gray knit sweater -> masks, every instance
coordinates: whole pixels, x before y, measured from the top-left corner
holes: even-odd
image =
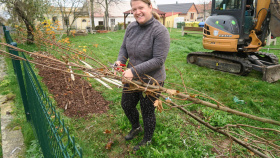
[[[118,57],[118,61],[120,61],[124,64],[126,64],[128,58],[129,60],[127,67],[131,69],[135,79],[138,78],[138,74],[142,79],[147,78],[144,74],[148,75],[159,81],[163,81],[166,79],[166,75],[164,63],[168,54],[170,45],[170,36],[168,31],[165,26],[162,25],[159,21],[152,17],[151,19],[144,24],[140,25],[137,21],[133,22],[127,27],[122,46],[121,46]]]

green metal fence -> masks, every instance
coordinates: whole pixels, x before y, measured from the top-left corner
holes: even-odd
[[[27,120],[30,121],[33,126],[43,153],[44,157],[49,158],[63,158],[82,157],[82,149],[78,147],[73,136],[72,138],[69,133],[69,128],[65,127],[64,120],[60,118],[60,113],[56,112],[56,108],[52,103],[47,95],[43,90],[31,66],[23,52],[21,52],[20,56],[26,59],[26,61],[12,60],[15,72],[19,86],[26,115]],[[5,38],[7,43],[12,45],[17,47],[17,45],[12,39],[9,32],[6,29],[4,25],[3,27]],[[9,52],[19,57],[19,53],[11,48],[8,48]],[[21,64],[23,66],[22,70]]]

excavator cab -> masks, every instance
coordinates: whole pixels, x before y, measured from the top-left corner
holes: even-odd
[[[204,30],[204,35],[203,44],[204,48],[217,51],[236,52],[244,51],[244,47],[248,45],[250,41],[249,35],[251,30],[252,30],[254,25],[255,5],[252,0],[243,1],[245,0],[212,0],[212,9],[211,16],[206,19]]]
[[[266,44],[265,39],[268,35],[270,30],[273,35],[280,36],[279,26],[280,21],[276,19],[280,19],[280,6],[278,0],[212,0],[211,16],[205,21],[203,32],[203,47],[206,49],[213,50],[213,52],[193,52],[188,54],[187,58],[187,62],[193,64],[231,73],[244,76],[250,73],[251,70],[259,71],[263,73],[263,80],[270,82],[274,82],[280,79],[280,65],[278,64],[279,60],[277,56],[269,53],[259,52],[259,49]]]

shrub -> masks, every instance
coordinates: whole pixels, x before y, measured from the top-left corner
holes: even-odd
[[[123,27],[124,25],[123,21],[122,23],[118,23],[118,29],[121,30],[122,29],[122,25]]]
[[[104,25],[99,25],[95,27],[95,30],[105,30],[105,29]]]

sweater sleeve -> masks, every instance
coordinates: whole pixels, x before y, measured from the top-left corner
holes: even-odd
[[[165,27],[160,31],[156,31],[155,36],[153,43],[153,56],[151,59],[144,62],[132,68],[131,69],[134,76],[145,74],[155,70],[163,66],[168,54],[170,45],[170,36],[168,31]],[[136,73],[137,71],[137,75]]]
[[[122,45],[120,49],[119,54],[117,60],[117,61],[121,61],[122,64],[126,64],[128,57],[128,55],[126,47],[126,40],[128,35],[129,29],[130,28],[127,28],[125,33]]]

